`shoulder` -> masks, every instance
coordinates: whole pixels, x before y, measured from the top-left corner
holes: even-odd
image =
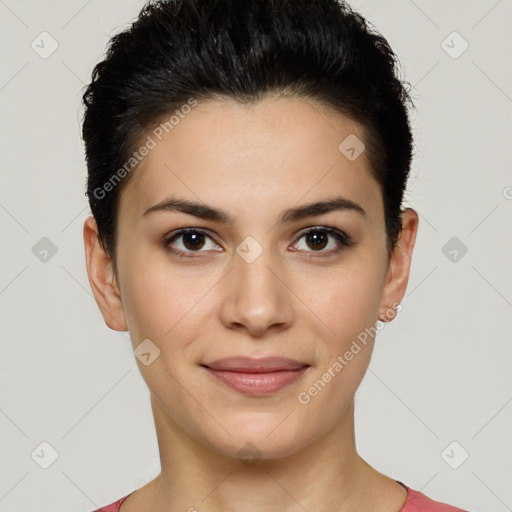
[[[460,508],[433,500],[420,492],[412,489],[400,482],[406,489],[408,494],[407,499],[400,511],[401,512],[468,512]]]
[[[132,493],[129,494],[119,499],[113,503],[100,508],[92,512],[118,512],[121,505]]]

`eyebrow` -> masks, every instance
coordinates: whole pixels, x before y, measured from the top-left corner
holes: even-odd
[[[334,198],[323,200],[292,208],[282,212],[278,220],[281,223],[287,223],[296,221],[306,218],[320,215],[335,211],[352,211],[361,215],[366,218],[368,213],[357,203],[341,196]],[[204,203],[197,202],[181,198],[169,198],[151,207],[144,212],[143,216],[159,211],[177,211],[203,219],[208,220],[217,221],[227,225],[232,224],[235,219],[230,214],[223,210],[208,205]]]

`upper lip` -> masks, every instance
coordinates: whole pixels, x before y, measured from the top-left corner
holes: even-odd
[[[278,357],[254,358],[239,356],[219,359],[210,363],[201,365],[214,370],[218,370],[253,373],[260,373],[285,370],[295,370],[309,366],[309,364],[288,358]]]

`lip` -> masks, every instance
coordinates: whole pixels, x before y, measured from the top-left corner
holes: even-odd
[[[239,356],[220,359],[203,365],[213,370],[221,370],[237,372],[256,373],[261,373],[285,370],[297,370],[309,365],[306,363],[291,359],[282,357],[267,357],[258,359],[248,357]]]
[[[216,360],[210,363],[201,365],[218,381],[239,392],[251,396],[262,396],[272,394],[297,381],[306,372],[310,365],[296,360],[279,357],[271,357],[256,359],[245,357],[233,357]]]

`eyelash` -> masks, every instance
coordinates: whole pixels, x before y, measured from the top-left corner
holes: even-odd
[[[297,241],[311,233],[323,232],[334,237],[340,245],[336,249],[332,249],[328,251],[321,250],[317,251],[311,250],[305,252],[314,253],[306,257],[329,256],[340,252],[345,247],[350,247],[354,245],[354,243],[350,236],[343,232],[336,229],[324,226],[319,226],[315,227],[309,228],[301,233],[297,239]],[[197,257],[192,255],[195,253],[206,252],[204,251],[183,251],[172,247],[170,244],[183,235],[191,233],[199,233],[211,238],[208,232],[200,228],[185,228],[166,236],[163,240],[162,244],[165,249],[179,257]]]

